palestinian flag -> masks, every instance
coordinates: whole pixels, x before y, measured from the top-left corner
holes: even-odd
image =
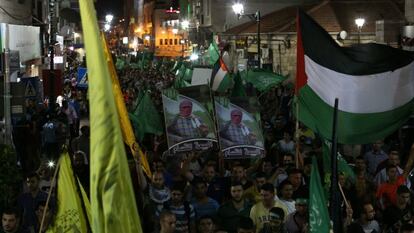
[[[356,45],[351,47],[340,47],[325,30],[311,18],[303,12],[299,11],[297,21],[297,68],[296,93],[299,106],[299,120],[324,138],[331,138],[335,97],[339,99],[338,116],[338,142],[346,144],[356,144],[372,142],[390,135],[405,123],[414,110],[414,53],[397,49],[387,46],[373,43]]]
[[[228,74],[228,69],[221,57],[220,57],[216,64],[215,65],[212,74],[212,81],[211,83],[212,87],[211,87],[213,91],[221,92],[225,92],[228,89],[233,86],[232,80],[231,80],[229,72]]]

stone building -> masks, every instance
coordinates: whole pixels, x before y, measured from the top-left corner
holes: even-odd
[[[359,41],[360,37],[360,43],[374,42],[388,44],[394,46],[399,46],[401,27],[407,23],[404,14],[404,6],[400,1],[384,0],[326,0],[319,3],[301,5],[302,8],[326,30],[327,30],[338,43],[344,46],[351,46]],[[271,67],[274,71],[294,78],[296,70],[296,18],[297,6],[292,6],[279,10],[275,11],[262,17],[261,22],[261,39],[262,59],[263,67]],[[257,59],[257,26],[256,22],[249,22],[232,28],[223,33],[221,37],[231,42],[235,50],[238,63],[246,64],[250,60]],[[355,18],[365,18],[365,25],[359,30],[355,23]],[[346,37],[340,39],[339,34],[341,31],[345,31]]]

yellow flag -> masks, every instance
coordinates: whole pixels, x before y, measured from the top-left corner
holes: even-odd
[[[78,189],[76,185],[70,159],[67,152],[61,156],[59,170],[57,186],[57,212],[53,224],[48,227],[47,233],[72,232],[88,232],[87,217],[82,206],[82,202],[79,196]],[[89,202],[86,196],[83,202],[87,203]]]
[[[124,141],[128,144],[135,159],[139,159],[138,156],[140,157],[141,164],[145,173],[146,173],[148,177],[152,177],[150,168],[146,157],[139,146],[135,139],[135,136],[129,119],[127,110],[124,101],[122,93],[113,61],[104,35],[102,33],[102,40],[104,47],[104,51],[106,59],[110,73],[112,84],[112,88],[115,97],[115,101],[120,119],[121,128]]]
[[[138,233],[142,232],[141,224],[138,214],[123,142],[118,113],[116,108],[109,70],[105,58],[102,41],[100,37],[95,11],[92,0],[79,0],[86,54],[88,71],[90,111],[91,145],[91,163],[90,174],[91,178],[90,191],[92,224],[91,225],[92,231],[98,233],[112,233],[116,232],[129,233],[133,232]]]

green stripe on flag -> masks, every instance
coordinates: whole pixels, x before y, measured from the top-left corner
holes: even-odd
[[[370,143],[380,139],[382,139],[399,129],[407,120],[412,114],[414,107],[414,100],[412,100],[404,105],[393,110],[384,112],[360,114],[338,111],[338,143],[349,144],[359,144]],[[324,102],[309,86],[306,85],[300,89],[298,99],[300,105],[299,108],[299,120],[314,131],[324,138],[331,138],[332,119],[334,108]],[[341,104],[341,100],[339,100],[339,107]]]

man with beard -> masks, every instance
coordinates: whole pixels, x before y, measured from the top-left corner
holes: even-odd
[[[192,109],[193,105],[191,101],[187,100],[183,100],[179,105],[179,113],[174,119],[171,124],[167,127],[168,135],[171,143],[174,144],[182,141],[187,139],[198,138],[207,136],[208,132],[208,127],[202,122],[200,118],[197,117],[192,114]]]
[[[413,218],[414,214],[414,210],[410,202],[410,197],[411,193],[409,189],[404,185],[400,185],[397,190],[397,200],[396,204],[394,204],[386,208],[383,213],[384,226],[385,228],[383,232],[390,233],[395,233],[399,232],[400,228],[403,224],[409,223]]]
[[[230,187],[231,195],[231,200],[223,204],[219,209],[217,213],[217,217],[218,225],[223,229],[230,233],[234,233],[237,232],[237,225],[239,221],[242,217],[249,217],[249,215],[252,205],[246,201],[243,197],[243,186],[240,182],[236,182],[231,184],[231,189]]]
[[[357,232],[376,233],[380,233],[381,231],[379,224],[375,219],[375,209],[374,209],[372,204],[370,203],[365,203],[363,206],[359,219],[350,225],[347,232],[351,233],[352,232]]]
[[[19,227],[19,218],[17,210],[13,209],[7,209],[3,211],[2,216],[2,228],[0,228],[0,233],[25,233],[28,231],[25,231]]]
[[[240,182],[243,186],[243,190],[246,190],[253,185],[253,183],[247,179],[246,171],[244,167],[240,164],[237,164],[232,167],[231,176],[231,181],[234,182]]]

